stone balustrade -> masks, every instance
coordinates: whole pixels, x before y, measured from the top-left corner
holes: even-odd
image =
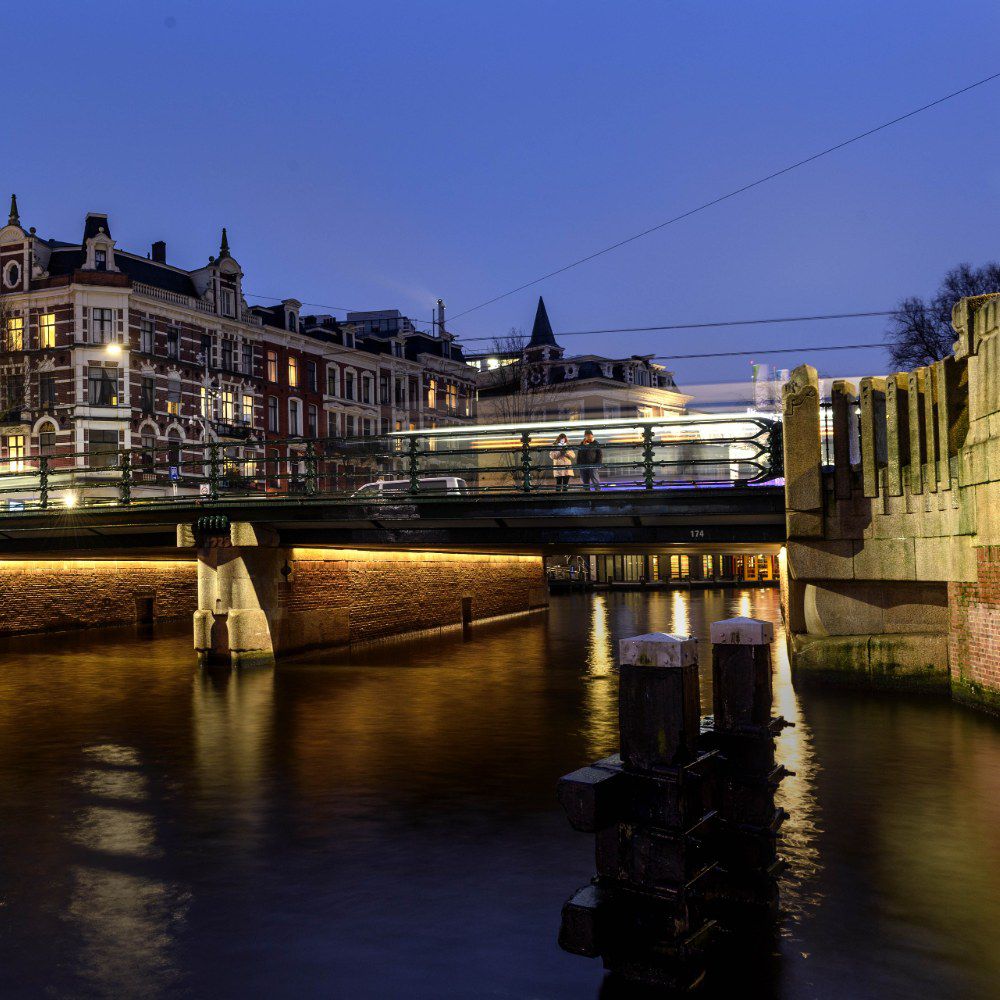
[[[784,392],[787,548],[783,597],[794,669],[883,683],[951,689],[956,696],[993,708],[1000,706],[1000,670],[982,650],[990,649],[990,629],[1000,629],[1000,605],[992,599],[993,554],[1000,545],[1000,295],[961,300],[954,308],[953,323],[958,338],[952,356],[915,371],[834,383],[832,394],[833,467],[822,467],[817,371],[806,365],[795,370]]]

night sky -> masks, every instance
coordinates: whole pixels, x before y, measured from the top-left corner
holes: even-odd
[[[225,224],[249,292],[353,309],[394,308],[424,319],[442,295],[460,336],[494,336],[530,326],[538,293],[544,294],[557,336],[560,331],[892,308],[903,295],[932,293],[943,271],[957,262],[1000,259],[1000,80],[577,269],[458,318],[464,309],[999,70],[1000,5],[993,2],[797,3],[420,2],[37,2],[3,5],[4,151],[0,190],[18,192],[22,222],[47,236],[79,240],[85,211],[107,211],[119,247],[145,252],[153,240],[167,240],[169,260],[187,268],[204,264]],[[566,348],[618,355],[759,349],[756,360],[787,366],[809,360],[829,375],[885,371],[884,350],[768,357],[765,348],[881,341],[885,320],[868,319],[729,330],[566,338]],[[750,358],[673,363],[680,384],[746,378]]]

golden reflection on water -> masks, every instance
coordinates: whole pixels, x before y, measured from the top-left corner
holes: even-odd
[[[779,615],[775,617],[775,639],[772,645],[773,714],[783,717],[794,725],[785,729],[777,740],[776,761],[793,773],[780,782],[775,803],[791,815],[783,826],[779,850],[787,865],[781,881],[783,907],[788,917],[781,931],[786,937],[796,933],[793,925],[804,920],[823,900],[819,888],[822,865],[818,839],[821,833],[819,808],[816,795],[817,764],[814,753],[812,735],[801,711],[798,696],[793,686],[785,631]]]
[[[739,601],[739,605],[737,613],[737,617],[753,617],[753,603],[751,599],[750,591],[744,590],[740,592]]]
[[[608,747],[616,743],[618,731],[617,680],[614,675],[615,653],[607,597],[603,594],[595,594],[591,606],[590,626],[587,641],[587,662],[588,670],[585,682],[585,707],[587,722],[585,733],[589,753],[597,758],[605,755]]]
[[[711,622],[736,616],[760,618],[775,624],[775,638],[772,647],[774,713],[794,723],[777,740],[776,760],[794,772],[780,784],[776,803],[792,814],[782,829],[781,853],[788,865],[783,880],[783,903],[793,924],[802,920],[821,898],[815,887],[821,870],[817,841],[820,831],[815,793],[816,765],[809,728],[803,718],[792,680],[776,589],[755,588],[731,592],[715,590],[641,593],[629,592],[609,596],[598,591],[590,598],[588,639],[584,735],[591,758],[603,756],[618,748],[617,662],[610,603],[616,604],[618,638],[645,632],[660,631],[697,637],[702,710],[707,714],[712,712]]]
[[[691,595],[689,591],[674,590],[673,594],[672,609],[671,633],[683,636],[691,635],[691,627],[689,610]]]

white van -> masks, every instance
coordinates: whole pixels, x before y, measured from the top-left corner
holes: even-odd
[[[434,478],[421,478],[417,480],[419,495],[467,495],[469,491],[465,480],[457,477],[438,477]],[[353,493],[357,497],[378,497],[411,494],[411,483],[409,479],[387,481],[382,480],[366,484]]]

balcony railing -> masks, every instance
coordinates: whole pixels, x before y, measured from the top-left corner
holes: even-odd
[[[187,308],[207,313],[214,314],[214,309],[211,304],[193,297],[163,289],[140,282],[133,282],[132,289],[137,294]]]

